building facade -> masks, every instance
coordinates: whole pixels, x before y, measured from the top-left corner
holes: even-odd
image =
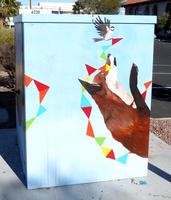
[[[161,16],[166,12],[171,13],[171,1],[169,0],[128,0],[123,4],[123,8],[124,6],[126,11],[125,13],[128,15],[156,15],[157,17]]]

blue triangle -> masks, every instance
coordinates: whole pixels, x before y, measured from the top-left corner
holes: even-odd
[[[84,95],[82,93],[81,103],[81,107],[90,107],[92,105],[90,103]]]
[[[102,46],[103,51],[105,51],[111,46],[109,45],[105,46]]]
[[[126,164],[128,157],[128,153],[126,153],[126,154],[116,159],[117,161],[123,163],[121,164]]]
[[[38,117],[39,116],[45,112],[46,111],[46,107],[45,109],[42,105],[40,105],[36,116]]]

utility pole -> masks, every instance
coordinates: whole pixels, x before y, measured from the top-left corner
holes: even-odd
[[[30,9],[32,9],[32,0],[30,0]]]

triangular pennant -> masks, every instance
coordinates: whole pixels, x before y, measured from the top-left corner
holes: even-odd
[[[117,161],[123,164],[126,164],[127,162],[128,157],[128,153],[126,153],[126,154],[116,159]]]
[[[105,53],[103,51],[102,54],[99,56],[106,61],[107,58],[106,57]]]
[[[38,117],[39,116],[45,112],[46,111],[46,107],[45,109],[42,105],[40,105],[36,116]]]
[[[88,118],[89,118],[91,113],[92,107],[82,107],[83,112],[85,113]]]
[[[45,96],[49,89],[49,88],[46,89],[39,92],[39,98],[40,104],[42,102]]]
[[[145,102],[147,91],[146,89],[142,94],[142,96]]]
[[[112,41],[112,45],[116,44],[117,43],[124,38],[113,38]]]
[[[115,156],[113,151],[112,149],[106,157],[111,159],[115,160]]]
[[[90,82],[90,76],[87,76],[85,79],[86,82]]]
[[[31,118],[31,119],[26,121],[26,130],[28,130],[28,129],[35,120],[37,118]]]
[[[91,105],[88,100],[84,95],[82,95],[81,100],[81,107],[91,107]]]
[[[102,71],[105,72],[106,72],[106,65],[103,66],[98,69]]]
[[[110,65],[106,64],[106,71],[108,71],[112,69],[112,67]]]
[[[101,146],[104,142],[106,138],[104,137],[96,137],[95,140],[97,143],[98,144]]]
[[[85,92],[85,88],[83,86],[81,88],[83,94]]]
[[[34,81],[34,82],[39,92],[45,90],[49,89],[49,86],[46,85],[39,82],[35,80]]]
[[[150,86],[152,82],[153,81],[149,81],[145,83],[144,84],[144,85],[147,90]]]
[[[94,138],[95,137],[94,134],[93,129],[89,120],[88,123],[86,135]]]
[[[95,71],[97,70],[93,67],[89,65],[85,64],[88,74],[90,75]]]
[[[110,153],[112,149],[110,148],[102,147],[102,151],[105,157]]]
[[[24,75],[25,85],[27,87],[28,87],[32,80],[32,78],[26,75]]]
[[[105,51],[111,46],[109,45],[105,45],[107,46],[102,46],[102,50]]]

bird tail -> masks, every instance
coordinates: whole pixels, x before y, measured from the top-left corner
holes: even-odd
[[[138,111],[140,117],[146,117],[146,116],[150,117],[150,111],[141,94],[137,86],[138,79],[137,81],[138,73],[138,67],[134,64],[133,63],[130,75],[130,89],[132,94],[134,98],[135,103],[137,107],[137,111]]]
[[[94,42],[99,42],[105,39],[101,38],[93,38]]]

